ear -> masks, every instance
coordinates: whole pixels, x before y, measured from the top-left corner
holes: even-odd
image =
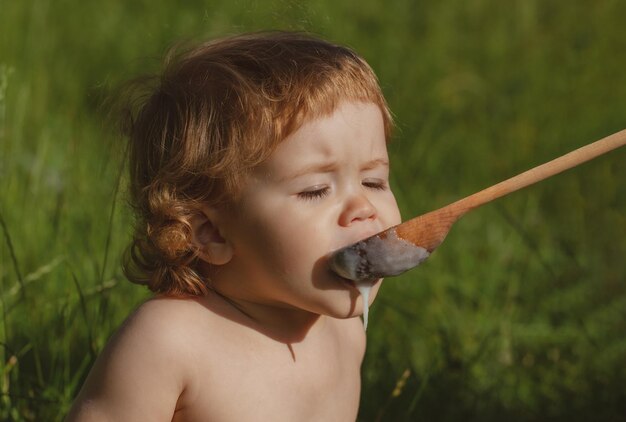
[[[209,207],[202,207],[191,220],[192,238],[192,242],[197,249],[199,258],[208,263],[215,265],[223,265],[229,262],[233,256],[233,248],[229,241],[222,236],[218,223],[219,217],[217,210]]]

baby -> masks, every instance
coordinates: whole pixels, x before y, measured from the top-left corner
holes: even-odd
[[[146,285],[156,294],[127,319],[97,359],[70,413],[69,421],[355,421],[360,396],[360,370],[365,348],[365,333],[358,317],[365,307],[355,285],[328,270],[329,253],[399,223],[401,218],[389,183],[389,164],[386,146],[393,124],[375,75],[365,61],[351,50],[302,33],[266,32],[229,37],[203,44],[168,59],[163,72],[148,94],[133,101],[139,105],[129,118],[131,198],[138,218],[135,235],[126,260],[125,271],[132,281]],[[371,288],[370,301],[375,299],[380,280]]]

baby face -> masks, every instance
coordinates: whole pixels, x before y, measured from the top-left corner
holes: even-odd
[[[303,309],[314,313],[343,318],[361,314],[363,306],[356,287],[328,269],[328,257],[331,252],[399,223],[400,215],[394,196],[389,187],[389,166],[381,111],[374,103],[342,102],[332,114],[306,123],[282,142],[268,160],[253,171],[234,207],[222,216],[222,234],[232,247],[233,257],[223,268],[233,282],[219,285],[222,293],[232,298],[267,305]],[[379,286],[377,281],[369,298],[373,301]]]

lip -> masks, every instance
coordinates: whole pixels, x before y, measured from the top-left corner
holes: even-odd
[[[354,281],[343,277],[331,270],[329,265],[326,263],[325,268],[326,266],[326,274],[329,280],[331,280],[336,289],[337,287],[342,288],[346,290],[356,290],[357,287]]]
[[[329,268],[328,269],[328,273],[329,273],[331,278],[338,280],[338,284],[342,285],[350,289],[358,290],[358,288],[357,283],[353,280],[348,279],[341,276],[337,274]],[[369,283],[372,287],[378,284],[382,281],[382,278],[380,278],[370,282]]]
[[[338,278],[345,284],[353,288],[356,288],[356,286],[353,280],[348,279],[337,275]]]
[[[329,278],[337,280],[340,283],[348,287],[355,288],[356,288],[354,281],[343,277],[332,271],[328,265],[326,265],[326,271]]]
[[[365,233],[358,236],[352,236],[351,235],[352,239],[341,243],[338,247],[332,249],[325,257],[325,266],[331,278],[335,278],[342,284],[352,289],[357,289],[357,286],[354,280],[351,280],[340,275],[331,270],[329,265],[330,259],[335,252],[343,248],[354,244],[360,241],[368,238],[380,232],[380,230],[373,230],[369,230]],[[380,280],[377,280],[371,284],[374,285]]]
[[[338,248],[335,249],[335,251],[347,247],[364,240],[369,238],[383,231],[383,229],[377,230],[379,229],[375,229],[373,230],[369,230],[366,232],[360,235],[353,238]]]

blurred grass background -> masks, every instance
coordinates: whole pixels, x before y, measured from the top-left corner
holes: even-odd
[[[471,0],[409,1],[348,0],[186,1],[0,0],[0,420],[61,420],[99,350],[126,315],[147,296],[147,291],[124,280],[118,259],[129,238],[132,219],[126,206],[119,143],[106,125],[102,102],[122,80],[158,69],[159,57],[173,42],[269,28],[308,30],[360,51],[376,71],[400,126],[391,148],[393,186],[405,218],[429,211],[575,148],[626,127],[626,34],[623,23],[626,2],[615,0],[578,1],[534,0]],[[591,420],[626,420],[626,150],[616,152],[472,213],[456,224],[443,246],[422,267],[387,282],[371,312],[359,421],[441,420]]]

